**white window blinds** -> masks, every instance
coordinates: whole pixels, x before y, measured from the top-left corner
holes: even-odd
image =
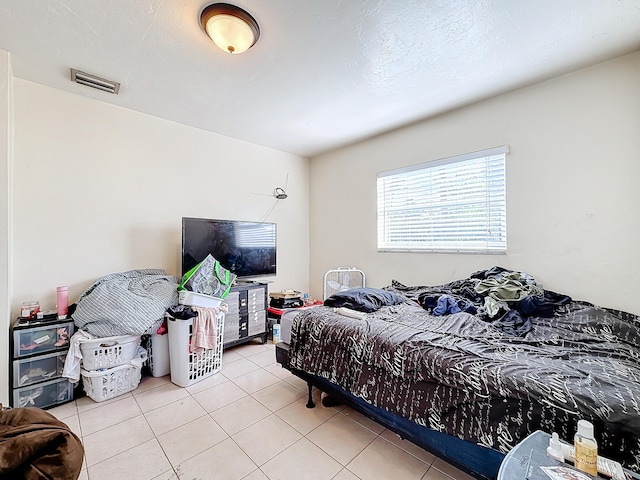
[[[505,155],[509,150],[508,145],[438,160],[378,174],[377,183],[378,215],[378,251],[452,252],[467,253],[506,253],[506,202],[505,179]]]

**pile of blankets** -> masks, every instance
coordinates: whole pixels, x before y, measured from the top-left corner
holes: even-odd
[[[97,338],[125,335],[142,335],[155,333],[160,326],[168,308],[178,303],[178,278],[166,275],[163,269],[143,269],[110,274],[98,280],[80,295],[76,308],[72,316],[76,326]]]

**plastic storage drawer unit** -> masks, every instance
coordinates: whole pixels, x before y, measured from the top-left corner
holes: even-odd
[[[17,388],[48,380],[53,380],[62,376],[67,351],[49,354],[13,361],[13,387]]]
[[[68,322],[60,323],[38,327],[23,328],[17,327],[13,329],[14,341],[14,358],[24,357],[36,354],[51,352],[58,350],[66,350],[69,346],[70,339],[74,332],[74,324],[72,320]]]
[[[73,384],[66,378],[59,379],[40,383],[30,386],[13,390],[13,407],[32,407],[45,408],[72,400],[73,394]]]

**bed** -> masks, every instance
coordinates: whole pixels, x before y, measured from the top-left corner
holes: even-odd
[[[310,391],[308,407],[312,406],[311,387],[323,390],[478,479],[494,479],[504,455],[534,430],[556,431],[563,440],[571,441],[579,418],[593,422],[599,445],[599,454],[617,460],[630,470],[640,471],[640,319],[635,315],[582,302],[546,289],[526,273],[494,267],[444,285],[430,286],[406,286],[396,281],[383,289],[352,289],[326,300],[324,305],[292,314],[290,340],[276,345],[276,360],[308,383]]]

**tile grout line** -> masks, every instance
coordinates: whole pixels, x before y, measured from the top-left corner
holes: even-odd
[[[140,405],[137,400],[136,395],[132,393],[133,398],[141,412],[145,422],[153,434],[154,439],[163,453],[166,459],[168,464],[171,466],[171,470],[176,476],[178,479],[178,473],[176,470],[176,466],[173,465],[168,456],[167,453],[158,438],[158,436],[152,427],[147,418],[145,413]],[[165,475],[168,471],[163,472],[159,475]],[[144,392],[154,389],[159,387],[154,387]]]
[[[173,465],[169,458],[167,451],[160,441],[147,417],[148,414],[173,403],[182,401],[188,398],[192,400],[206,412],[201,418],[205,415],[219,427],[226,437],[209,447],[205,451],[214,447],[225,440],[230,439],[248,458],[256,468],[242,478],[252,476],[258,470],[267,478],[269,478],[263,470],[261,465],[257,465],[251,456],[238,444],[233,436],[272,416],[282,421],[301,436],[298,439],[277,453],[270,456],[262,465],[268,462],[297,443],[305,439],[337,463],[341,468],[332,478],[336,478],[345,470],[355,478],[360,478],[348,468],[349,464],[380,438],[427,466],[425,473],[421,478],[425,479],[430,469],[443,475],[448,479],[455,480],[451,475],[433,465],[438,456],[428,463],[417,455],[388,439],[383,436],[386,430],[395,435],[393,431],[384,428],[378,433],[354,418],[345,413],[346,408],[335,411],[329,417],[324,419],[307,433],[303,433],[279,414],[288,407],[300,401],[302,397],[298,397],[275,410],[271,407],[254,396],[268,388],[278,385],[290,387],[303,394],[307,395],[307,389],[300,388],[300,381],[293,375],[282,377],[275,374],[270,371],[276,365],[274,349],[264,346],[263,351],[258,351],[254,347],[254,352],[250,355],[246,355],[236,352],[238,356],[228,364],[243,360],[247,360],[257,368],[234,378],[226,377],[221,371],[219,372],[224,381],[212,385],[192,393],[187,387],[182,387],[188,392],[185,397],[144,412],[137,396],[172,383],[164,379],[157,384],[145,389],[137,394],[133,392],[128,392],[133,399],[136,406],[151,432],[156,443],[160,448],[171,469],[158,475],[163,476],[171,471],[179,479],[178,466],[194,458],[204,452],[197,453],[186,459],[181,460],[179,465]],[[348,420],[374,434],[373,438],[365,445],[344,465],[327,451],[307,437],[313,432],[341,413]],[[266,416],[258,420],[253,421],[232,435],[216,421],[213,415],[216,411],[231,405],[247,396],[259,403],[270,411]],[[231,383],[245,394],[241,399],[236,399],[216,408],[210,412],[197,400],[196,395],[207,390],[212,390],[228,382]],[[253,387],[246,383],[244,388],[236,382],[241,378],[255,372],[275,377],[276,380],[268,385],[262,386],[255,391],[249,392]],[[64,418],[70,418],[74,416],[77,420],[80,438],[84,441],[85,437],[80,417],[82,413],[89,412],[95,409],[100,408],[110,403],[114,403],[125,399],[123,395],[121,399],[112,399],[112,401],[96,405],[92,408],[84,408],[81,413],[77,400],[73,401],[73,412]],[[272,353],[275,359],[272,363],[263,365],[251,360],[251,357],[264,356],[265,353]],[[88,434],[91,435],[120,424],[131,419],[127,419],[109,426]],[[83,463],[86,468],[82,468],[87,478],[91,478],[85,456]],[[171,429],[167,433],[199,419],[191,420]],[[318,390],[314,389],[314,397],[322,393]],[[97,465],[109,459],[103,459]],[[123,452],[108,457],[111,458]]]

